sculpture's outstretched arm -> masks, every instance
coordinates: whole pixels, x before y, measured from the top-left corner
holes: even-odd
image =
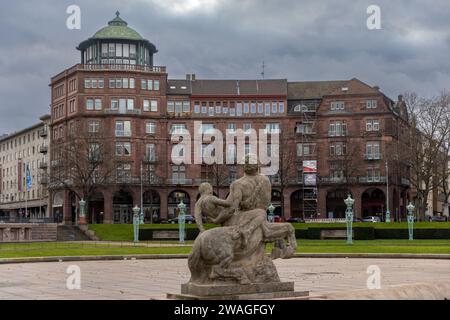
[[[202,214],[201,199],[199,202],[198,200],[195,206],[195,212],[194,214],[196,223],[200,231],[200,233],[204,232],[205,230],[203,225]]]

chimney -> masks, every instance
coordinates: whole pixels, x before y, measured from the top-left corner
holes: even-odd
[[[186,74],[186,80],[191,80],[191,74]]]
[[[380,87],[378,86],[374,86],[373,88],[378,91],[380,90]]]
[[[194,74],[191,75],[191,80],[194,81],[196,80],[196,75]]]

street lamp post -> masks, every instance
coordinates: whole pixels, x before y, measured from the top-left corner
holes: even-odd
[[[143,163],[141,160],[140,173],[141,179],[140,183],[140,187],[141,203],[140,221],[140,224],[144,224],[144,214],[143,197]]]
[[[185,241],[185,212],[186,206],[183,202],[184,194],[182,193],[178,193],[178,197],[180,198],[180,202],[178,205],[179,213],[178,217],[179,231],[179,241],[180,243],[184,243]]]
[[[136,205],[132,210],[133,210],[133,225],[134,237],[134,241],[135,243],[139,242],[139,230],[140,220],[140,216],[139,214],[141,209]]]
[[[408,212],[407,218],[408,226],[409,240],[413,241],[413,237],[414,219],[414,212],[415,206],[410,202],[408,206],[406,207]]]
[[[271,202],[270,205],[268,207],[269,213],[268,217],[268,221],[272,223],[273,221],[274,223],[274,212],[275,208]]]
[[[386,223],[390,223],[391,221],[391,216],[389,206],[389,173],[388,162],[387,159],[385,164],[386,166],[386,214],[385,221]]]
[[[86,201],[83,199],[82,198],[79,202],[79,209],[80,211],[79,216],[80,224],[85,224],[86,222],[85,212],[86,206]]]
[[[347,233],[347,244],[353,244],[352,228],[353,218],[353,207],[352,209],[355,200],[351,198],[350,193],[347,198],[347,199],[344,200],[345,205],[347,206],[346,213]]]

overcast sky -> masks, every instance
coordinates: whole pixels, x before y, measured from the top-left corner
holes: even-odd
[[[186,73],[195,73],[198,78],[221,79],[251,79],[260,78],[262,60],[266,63],[266,78],[286,78],[291,81],[302,80],[335,80],[356,77],[372,85],[377,85],[394,100],[403,91],[415,91],[423,95],[432,95],[450,87],[450,2],[446,0],[397,0],[393,1],[375,0],[342,1],[322,0],[97,0],[42,0],[36,1],[14,0],[0,0],[0,134],[15,131],[38,122],[39,116],[49,112],[50,92],[48,85],[51,76],[79,62],[80,56],[75,47],[105,25],[119,10],[123,19],[143,36],[155,44],[159,51],[155,57],[155,65],[167,65],[170,78],[184,78]],[[81,8],[81,30],[67,30],[66,25],[66,8],[74,3]],[[377,4],[381,9],[381,30],[369,30],[366,25],[368,5]]]

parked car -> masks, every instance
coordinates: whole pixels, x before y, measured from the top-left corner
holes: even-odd
[[[431,216],[430,218],[429,216],[429,221],[432,222],[447,222],[448,220],[449,219],[445,216]]]
[[[362,219],[362,222],[373,222],[371,223],[381,222],[381,221],[380,217],[376,216],[367,216]]]
[[[295,217],[289,217],[291,218],[287,219],[287,222],[292,223],[302,223],[306,222],[301,218]]]
[[[353,222],[362,222],[364,221],[360,218],[354,217],[353,220]]]
[[[196,223],[195,222],[195,218],[191,215],[186,215],[185,218],[185,223],[190,224]],[[167,222],[172,224],[176,224],[180,223],[178,221],[178,217],[171,219]]]
[[[281,216],[275,215],[274,218],[273,222],[278,222],[276,223],[283,222],[284,222],[284,220]]]

